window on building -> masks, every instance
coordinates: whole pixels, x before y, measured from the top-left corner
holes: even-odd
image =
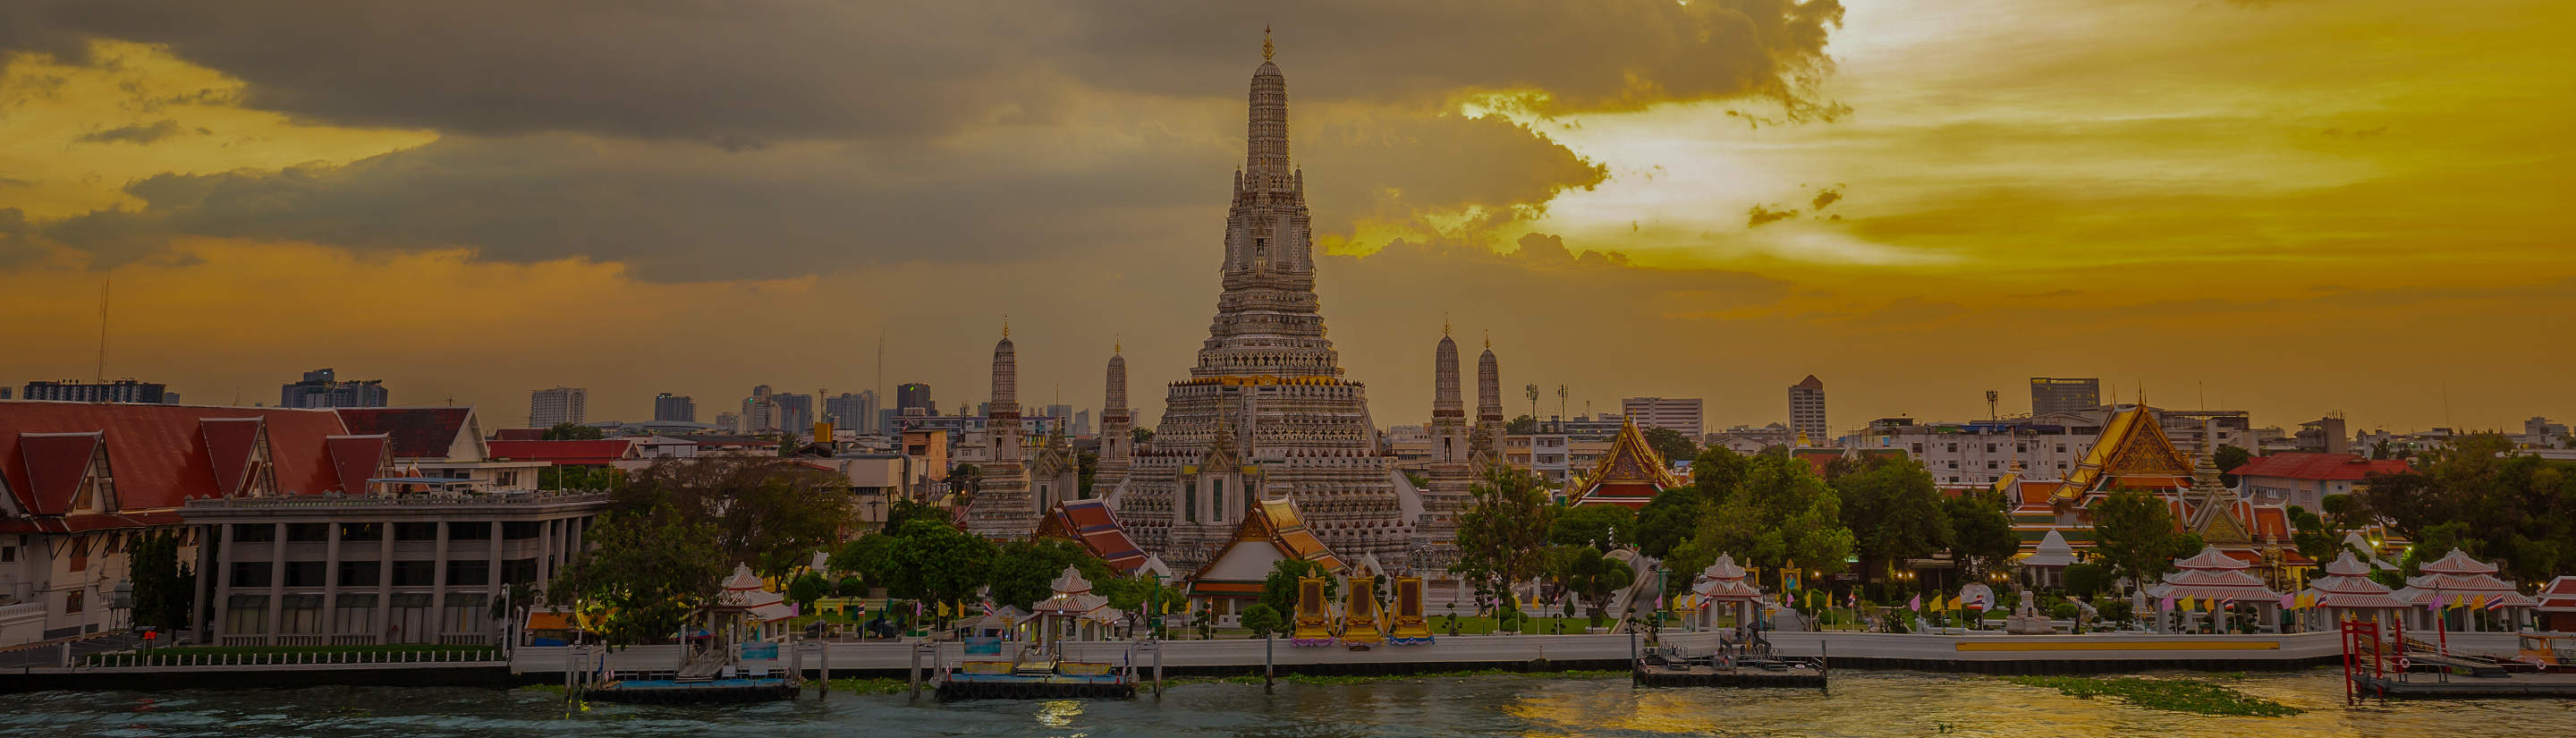
[[[270,562],[233,562],[231,573],[231,586],[237,588],[255,588],[271,586],[272,576],[272,567]]]
[[[1999,462],[1994,460],[1989,460],[1985,462],[1987,470],[1995,470],[1999,468]]]
[[[382,567],[379,561],[343,561],[339,563],[338,585],[344,587],[355,587],[376,586],[380,584]]]
[[[2055,445],[2055,453],[2060,454],[2065,454],[2067,451],[2067,446],[2062,443]]]
[[[1198,495],[1194,494],[1182,494],[1184,522],[1197,522]]]
[[[1985,446],[1985,452],[1990,454],[1998,452],[1998,445],[1994,443],[1987,443]]]
[[[1212,521],[1222,522],[1226,519],[1225,508],[1225,479],[1219,478],[1210,480],[1210,517]]]
[[[16,562],[17,558],[17,547],[13,546],[0,546],[0,563]]]
[[[331,632],[339,634],[367,634],[371,632],[371,620],[378,603],[378,595],[370,594],[340,594],[335,598]]]
[[[518,486],[517,477],[518,472],[514,471],[500,471],[496,477],[496,486],[503,488],[512,488]]]
[[[340,535],[342,541],[381,541],[383,533],[383,523],[346,523],[340,524]]]
[[[323,587],[328,585],[325,579],[327,572],[327,562],[315,561],[289,561],[284,564],[284,586],[302,588]]]
[[[1954,469],[1958,468],[1958,461],[1954,460],[1950,460],[1944,463],[1946,463],[1947,468]]]
[[[288,594],[281,598],[280,634],[317,634],[322,632],[323,618],[323,596],[319,594]]]
[[[1924,449],[1924,444],[1918,442],[1916,443],[1912,443],[1910,449],[1913,454],[1919,455],[1923,453]]]
[[[503,562],[503,584],[538,583],[538,559],[530,558],[510,560]]]
[[[476,586],[489,584],[490,569],[488,561],[473,560],[475,561],[448,561],[447,584],[451,586]]]
[[[264,594],[237,595],[230,596],[222,632],[227,635],[257,635],[267,633],[266,611],[271,598]]]
[[[421,541],[436,540],[438,533],[438,523],[432,522],[399,522],[394,524],[394,533],[396,541]]]
[[[75,535],[71,543],[68,557],[67,568],[70,572],[85,572],[89,547],[89,538]]]
[[[74,589],[66,592],[65,605],[65,614],[81,614],[85,610],[86,589]]]
[[[233,525],[234,542],[270,542],[275,540],[275,526],[271,524],[249,523],[242,523]]]
[[[1950,453],[1956,453],[1958,450],[1958,444],[1954,442],[1945,444],[1945,452]]]
[[[2028,450],[2026,442],[2016,442],[2015,447],[2015,453],[2026,453]]]
[[[539,538],[544,524],[538,521],[511,521],[502,523],[504,538],[508,540],[527,540]]]
[[[402,587],[411,587],[434,586],[436,581],[435,561],[396,561],[393,565],[393,586]]]
[[[287,540],[291,542],[324,542],[328,540],[328,524],[322,523],[291,523],[286,526]]]
[[[487,522],[451,522],[447,524],[449,540],[489,540],[492,533],[492,525]]]

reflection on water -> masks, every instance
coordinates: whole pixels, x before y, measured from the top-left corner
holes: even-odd
[[[908,704],[899,696],[834,696],[827,706],[807,699],[762,705],[691,708],[597,704],[571,711],[548,693],[446,688],[320,688],[277,690],[138,692],[64,692],[0,695],[0,736],[337,736],[399,738],[478,736],[521,738],[844,735],[887,736],[1229,736],[1319,738],[1374,736],[2056,736],[2216,737],[2414,736],[2527,738],[2576,734],[2576,700],[2504,700],[2401,702],[2346,709],[2333,671],[2254,675],[2235,683],[2243,690],[2309,711],[2287,718],[2221,718],[2152,711],[2013,685],[1987,677],[1886,672],[1842,672],[1826,694],[1810,690],[1633,689],[1624,678],[1567,679],[1505,676],[1409,680],[1347,686],[1282,685],[1266,695],[1258,685],[1196,684],[1174,687],[1166,697],[1100,701],[996,701]]]

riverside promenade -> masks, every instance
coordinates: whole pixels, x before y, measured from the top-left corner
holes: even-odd
[[[1987,673],[2111,673],[2166,669],[2238,671],[2331,665],[2339,658],[2337,633],[2188,635],[2133,633],[2070,635],[1954,635],[1839,632],[1774,632],[1764,634],[1779,656],[1822,658],[1832,669],[1887,669]],[[623,648],[521,647],[502,659],[395,661],[281,661],[272,659],[185,663],[135,662],[110,656],[80,658],[78,665],[24,665],[0,672],[0,693],[52,689],[345,685],[492,685],[561,680],[568,670],[667,671],[680,663],[676,645]],[[1546,671],[1576,669],[1626,670],[1636,647],[1627,634],[1442,636],[1433,644],[1410,646],[1379,645],[1361,652],[1339,646],[1307,647],[1248,639],[1063,643],[1068,659],[1130,664],[1149,676],[1157,660],[1169,676],[1258,674],[1267,662],[1279,673],[1336,674],[1394,674],[1466,670]],[[955,642],[869,641],[819,641],[780,645],[775,659],[743,659],[742,668],[809,675],[826,663],[832,675],[904,678],[916,665],[925,670],[963,660],[963,645]],[[2513,633],[2451,634],[2449,647],[2457,652],[2509,655],[2517,648]],[[1720,645],[1717,632],[1665,632],[1661,642],[1689,654],[1708,654]]]

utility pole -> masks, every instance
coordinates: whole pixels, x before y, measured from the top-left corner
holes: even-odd
[[[1990,416],[1990,420],[1999,420],[1999,392],[1995,390],[1988,390],[1984,392],[1984,396],[1989,405]]]
[[[103,281],[99,311],[100,330],[94,382],[104,384],[104,366],[107,355],[107,344],[109,333],[110,298],[112,289],[112,278]]]

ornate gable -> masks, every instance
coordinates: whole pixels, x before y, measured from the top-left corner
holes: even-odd
[[[1677,487],[1678,483],[1666,470],[1664,461],[1642,437],[1642,433],[1633,422],[1624,423],[1609,452],[1603,456],[1587,479],[1595,486],[1610,484],[1644,484],[1662,488]]]

